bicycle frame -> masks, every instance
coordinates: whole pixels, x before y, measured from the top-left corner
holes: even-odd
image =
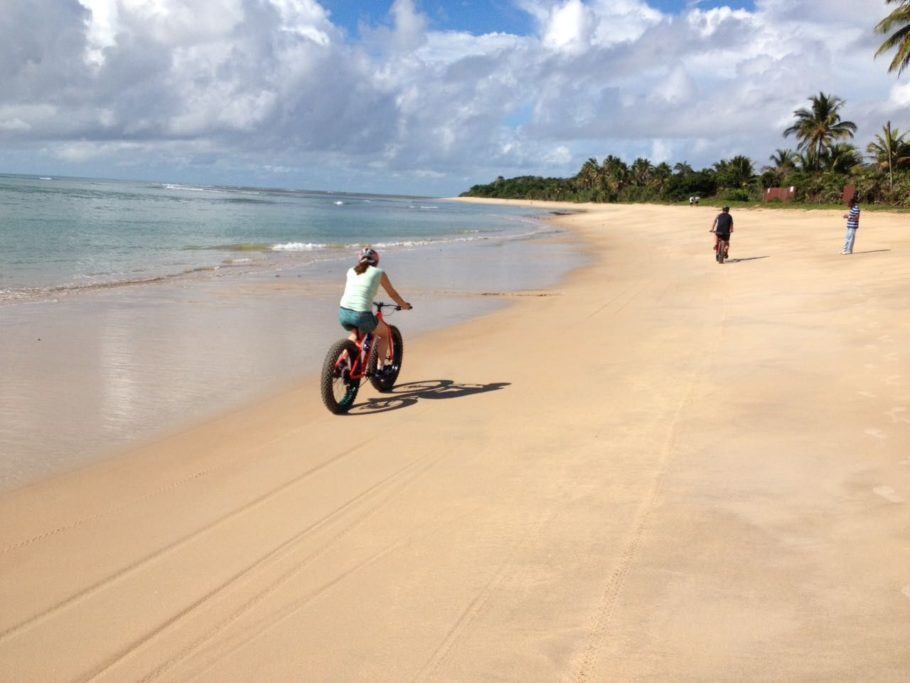
[[[372,332],[362,333],[358,328],[355,332],[356,338],[354,342],[358,349],[358,356],[352,360],[349,376],[350,380],[358,383],[368,376],[371,360],[376,351],[376,335]],[[393,305],[383,302],[373,302],[377,310],[376,317],[381,322],[385,322],[381,309]],[[387,339],[390,352],[394,358],[394,338]],[[343,355],[338,361],[339,365],[347,359]],[[368,351],[363,350],[368,345]]]

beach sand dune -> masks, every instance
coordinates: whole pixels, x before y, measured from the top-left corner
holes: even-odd
[[[331,417],[319,403],[315,376],[293,391],[110,460],[0,497],[0,678],[7,680],[185,680],[196,675],[204,680],[905,680],[910,667],[910,394],[910,236],[903,215],[866,214],[853,256],[841,256],[841,212],[737,210],[730,263],[714,264],[708,228],[716,210],[704,207],[586,206],[587,212],[555,218],[579,237],[592,262],[543,296],[514,297],[510,308],[450,330],[409,339],[401,384],[391,396],[365,389],[350,417]]]

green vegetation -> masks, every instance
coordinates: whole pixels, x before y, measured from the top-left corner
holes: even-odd
[[[821,92],[809,98],[810,107],[794,110],[794,123],[783,132],[784,137],[794,136],[798,149],[777,149],[769,158],[770,164],[757,171],[751,159],[741,155],[719,161],[709,168],[696,170],[687,163],[655,164],[641,157],[630,164],[611,154],[601,162],[589,157],[575,176],[568,178],[548,178],[525,176],[507,179],[501,176],[491,183],[473,186],[461,196],[549,200],[582,202],[679,202],[696,196],[711,203],[738,203],[752,204],[761,202],[767,187],[794,187],[796,204],[840,205],[845,185],[855,186],[860,201],[867,205],[876,204],[892,207],[910,207],[910,143],[905,140],[907,134],[891,128],[890,120],[867,147],[867,158],[851,143],[857,128],[853,122],[842,120],[840,111],[845,103],[841,98]],[[910,0],[906,0],[901,6],[910,14]]]
[[[874,28],[877,32],[883,34],[890,34],[876,52],[876,57],[895,48],[896,52],[889,66],[889,72],[897,71],[899,75],[910,62],[910,0],[886,0],[887,5],[894,3],[898,6]]]

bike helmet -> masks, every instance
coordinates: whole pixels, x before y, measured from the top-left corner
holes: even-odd
[[[359,262],[365,262],[374,266],[378,264],[380,257],[379,253],[370,247],[364,247],[359,253]]]

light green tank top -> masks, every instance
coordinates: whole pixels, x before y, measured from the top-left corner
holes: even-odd
[[[352,267],[347,272],[345,289],[340,302],[341,307],[360,312],[371,311],[373,301],[376,296],[384,270],[370,265],[362,274],[357,274]]]

